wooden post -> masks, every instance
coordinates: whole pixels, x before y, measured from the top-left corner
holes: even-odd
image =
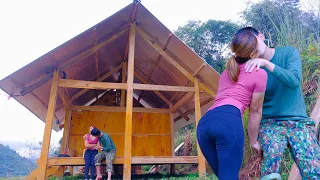
[[[132,148],[132,119],[133,97],[133,90],[134,68],[134,64],[135,42],[135,34],[136,26],[135,22],[130,23],[129,41],[129,45],[128,66],[127,87],[126,112],[125,131],[125,135],[124,156],[124,162],[123,175],[123,179],[130,180],[131,178],[131,164],[132,156],[131,158]]]
[[[201,118],[200,100],[199,87],[199,83],[197,78],[196,77],[194,82],[195,90],[195,118],[196,126],[197,126],[199,121]],[[205,160],[198,143],[197,141],[198,162],[198,171],[199,177],[207,175],[206,174],[206,169]]]
[[[40,158],[39,169],[37,179],[46,179],[47,164],[49,151],[51,135],[53,121],[56,103],[57,93],[57,86],[59,75],[59,70],[55,69],[53,76],[51,87],[50,96],[48,105],[48,109],[47,113],[46,120],[44,135],[42,143],[42,146]]]
[[[60,153],[64,154],[65,153],[65,149],[67,148],[68,139],[69,135],[69,124],[71,112],[71,110],[69,110],[66,106],[64,109],[65,113],[64,126],[63,131],[63,135],[62,140],[61,149]]]
[[[64,123],[63,134],[62,141],[61,145],[60,154],[65,154],[65,150],[67,146],[69,133],[69,127],[70,115],[70,111],[65,105],[64,110],[65,114]],[[64,173],[65,166],[62,166],[58,168],[56,173],[55,174],[56,177],[61,178],[63,177],[63,173]]]
[[[171,136],[171,146],[172,156],[175,156],[175,143],[174,139],[175,141],[174,132],[174,118],[173,113],[170,113],[170,120]],[[175,164],[171,164],[170,174],[175,174]],[[170,106],[170,112],[172,112],[172,103]]]
[[[127,74],[126,76],[127,65],[126,64],[128,63],[124,62],[123,61],[122,72],[122,83],[125,83],[126,79]],[[121,90],[120,106],[123,107],[124,107],[125,103],[125,90]],[[126,56],[125,58],[127,58]]]

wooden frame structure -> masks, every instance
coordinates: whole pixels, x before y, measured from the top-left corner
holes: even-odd
[[[162,25],[156,21],[153,25],[160,25],[164,33],[158,34],[167,34],[165,39],[150,35],[150,30],[146,29],[154,18],[139,2],[135,1],[122,11],[120,17],[130,14],[130,22],[118,25],[106,35],[101,35],[101,32],[106,31],[108,26],[95,26],[92,31],[88,31],[89,35],[87,40],[85,36],[79,38],[79,42],[86,42],[93,39],[85,49],[73,55],[64,54],[60,56],[50,52],[49,58],[58,61],[62,56],[64,60],[57,62],[52,72],[45,74],[33,74],[32,81],[25,82],[22,76],[17,76],[18,72],[1,81],[0,87],[14,98],[23,104],[41,119],[46,122],[40,159],[38,161],[38,168],[26,178],[29,179],[45,179],[56,170],[57,177],[62,175],[63,166],[73,166],[84,165],[83,157],[57,158],[49,158],[48,156],[52,129],[57,129],[57,124],[63,131],[61,154],[66,152],[72,129],[72,112],[83,111],[96,112],[125,113],[124,138],[123,156],[116,156],[114,164],[123,164],[123,179],[131,179],[131,165],[142,164],[171,164],[171,172],[174,172],[174,164],[198,164],[198,170],[200,177],[206,174],[205,160],[198,146],[198,156],[175,156],[173,135],[177,119],[183,119],[186,123],[194,122],[198,123],[201,117],[202,106],[214,100],[219,75],[198,56]],[[133,113],[143,113],[151,113],[168,114],[170,125],[166,134],[170,134],[170,156],[132,156],[133,132]],[[90,96],[89,91],[94,89],[94,103],[106,92],[114,91],[118,93],[119,104],[115,106],[90,106],[92,100],[84,102],[83,97]],[[114,43],[126,44],[122,52],[121,62],[113,62],[112,66],[107,61],[103,60],[104,47]],[[87,66],[93,71],[93,79],[77,80],[82,78],[77,75],[64,78],[62,74],[70,68],[77,66],[81,67],[72,71],[84,71]],[[166,84],[154,79],[153,75],[160,68],[164,69],[168,68],[178,79]],[[150,48],[142,51],[149,52],[155,58],[146,74],[141,67],[141,52],[135,50],[139,48]],[[155,107],[145,102],[144,107],[133,105],[137,102],[141,104],[150,94],[164,104]],[[45,101],[42,95],[38,95],[41,90],[47,91],[50,86],[50,96]],[[140,13],[139,17],[150,17],[147,21],[148,26],[143,26],[142,20],[135,17]],[[85,61],[90,64],[79,66],[83,60],[92,57],[93,61]],[[38,115],[46,109],[45,119]],[[183,60],[185,57],[190,59],[185,65]],[[206,76],[214,76],[214,83]],[[36,104],[40,102],[36,108],[28,102]],[[22,94],[15,97],[16,92]],[[68,48],[72,49],[77,43]],[[193,112],[194,118],[189,117]],[[39,111],[40,106],[45,109]],[[82,89],[77,92],[73,89]],[[128,38],[123,41],[126,34]],[[181,53],[179,57],[175,52]],[[142,92],[137,95],[135,91]],[[141,43],[146,44],[141,47]],[[113,68],[103,68],[107,66]]]
[[[125,138],[125,154],[123,158],[117,158],[114,163],[117,164],[124,164],[123,177],[125,179],[130,179],[131,175],[131,164],[161,164],[166,163],[170,164],[189,163],[196,163],[198,160],[199,166],[199,173],[204,176],[206,172],[205,167],[205,160],[199,148],[198,149],[198,157],[171,157],[157,158],[137,157],[133,158],[131,155],[132,139],[132,126],[133,98],[132,94],[134,89],[154,91],[166,91],[189,92],[187,98],[194,93],[195,99],[195,103],[196,123],[200,120],[201,116],[200,103],[200,97],[199,95],[201,86],[197,78],[191,78],[194,83],[194,87],[165,86],[163,85],[139,84],[133,83],[134,71],[134,54],[136,26],[133,21],[130,25],[128,63],[127,83],[111,83],[101,82],[85,81],[62,79],[58,79],[59,69],[55,69],[51,86],[49,105],[47,115],[47,121],[45,129],[41,154],[39,163],[38,176],[37,174],[38,179],[45,179],[46,175],[47,167],[61,165],[79,165],[84,164],[83,158],[48,158],[48,153],[50,142],[52,123],[57,95],[57,91],[58,87],[71,88],[96,89],[119,89],[127,91],[126,100],[126,107],[124,108],[107,107],[73,106],[66,111],[75,110],[104,111],[126,111]],[[135,111],[146,112],[163,112],[170,113],[170,110],[160,109],[155,109],[135,108]],[[164,52],[163,54],[181,71],[187,76],[190,74],[185,69],[177,64],[174,63],[173,59]],[[64,135],[68,134],[68,119],[69,113],[66,116]],[[181,104],[181,101],[185,101],[186,98],[182,98],[178,103],[173,106],[171,110]],[[209,93],[213,93],[202,84],[203,90]],[[137,32],[144,33],[141,29]],[[65,138],[62,146],[65,146]]]
[[[48,53],[0,81],[0,88],[42,120],[45,124],[43,140],[40,158],[37,162],[38,168],[25,179],[36,180],[46,179],[49,175],[54,174],[62,177],[64,166],[73,166],[84,165],[83,157],[55,158],[48,158],[52,128],[57,131],[63,129],[63,135],[61,147],[61,154],[68,148],[72,127],[72,112],[78,111],[95,112],[125,113],[124,148],[124,155],[116,157],[114,164],[123,164],[123,179],[131,179],[132,165],[150,164],[154,165],[161,164],[171,164],[171,172],[174,172],[174,164],[198,164],[198,170],[200,177],[206,174],[205,160],[197,143],[198,156],[175,156],[174,147],[174,138],[169,143],[171,156],[134,156],[132,151],[133,139],[136,135],[133,130],[134,124],[133,113],[149,114],[156,113],[169,115],[170,126],[168,134],[173,136],[175,128],[183,127],[194,122],[198,124],[202,114],[206,111],[210,102],[214,101],[219,78],[219,74],[182,42],[136,0],[131,4],[94,27]],[[104,94],[112,89],[120,93],[118,106],[90,106],[92,99],[92,94],[88,93],[93,89],[95,103]],[[151,106],[146,101],[144,107],[134,106],[135,100],[141,104],[149,92],[158,100],[159,106]],[[319,125],[320,117],[320,96],[310,117]],[[293,166],[289,179],[294,180],[302,179],[297,168]],[[83,71],[90,75],[89,70],[93,69],[92,77],[83,78],[82,74],[76,73]],[[69,89],[82,89],[78,91],[69,91]],[[63,75],[66,71],[71,77]],[[136,99],[135,91],[139,91]],[[144,64],[147,68],[143,69]],[[138,47],[141,52],[137,51]]]

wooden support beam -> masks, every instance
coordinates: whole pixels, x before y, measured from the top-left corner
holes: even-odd
[[[147,165],[150,164],[197,164],[198,162],[198,157],[196,156],[177,156],[173,157],[169,156],[163,157],[151,157],[145,156],[141,157],[137,156],[133,156],[132,159],[131,164]],[[63,166],[61,165],[68,166],[84,166],[84,158],[82,157],[53,157],[55,158],[50,158],[48,161],[48,166]],[[113,164],[124,164],[124,157],[116,157],[114,160]]]
[[[151,173],[158,172],[158,168],[159,169],[161,165],[154,165],[148,170],[150,171],[146,171],[150,174]],[[178,147],[174,149],[174,155],[185,143],[186,142],[182,142]],[[175,174],[175,165],[173,162],[171,165],[171,174]]]
[[[193,109],[190,109],[184,112],[183,115],[187,116],[188,115],[195,111],[195,108],[191,108]],[[207,104],[214,99],[212,98],[210,98],[206,100],[201,103],[201,107]],[[175,122],[181,119],[182,118],[184,117],[180,115],[179,117],[175,118]]]
[[[71,105],[70,100],[64,92],[66,92],[62,89],[64,88],[58,87],[58,95],[59,97],[62,101],[65,107],[66,106],[68,108],[70,108]]]
[[[80,111],[78,110],[85,111],[89,111],[106,112],[126,112],[126,107],[107,106],[106,106],[73,106],[72,105],[71,110]],[[160,113],[169,114],[170,112],[170,110],[169,109],[151,108],[143,108],[133,107],[132,112],[137,112],[154,113]]]
[[[186,70],[179,64],[178,65],[177,61],[172,58],[167,52],[163,51],[161,47],[146,33],[139,27],[137,27],[137,31],[148,43],[150,45],[162,55],[168,62],[174,66],[183,74],[192,82],[194,83],[195,82],[195,78]],[[205,92],[214,97],[215,97],[215,93],[208,88],[203,84],[200,81],[199,83],[199,88],[203,89]]]
[[[42,147],[41,151],[39,167],[38,166],[39,172],[37,178],[40,179],[46,179],[47,163],[49,151],[51,135],[53,120],[55,108],[56,104],[57,92],[58,87],[57,86],[59,75],[59,71],[57,68],[54,72],[51,87],[50,95],[46,120],[45,126],[44,135],[42,143]]]
[[[99,70],[99,56],[98,52],[99,54],[99,49],[97,49],[97,51],[95,53],[96,65],[95,63],[96,67],[95,65],[97,75],[97,79],[99,79],[100,75]],[[96,28],[94,28],[93,31],[93,43],[95,47],[97,44]]]
[[[74,80],[60,79],[58,82],[58,86],[60,87],[73,88],[96,89],[100,89],[104,90],[109,89],[126,89],[128,85],[127,83],[114,83],[100,82],[90,81]],[[141,90],[162,91],[174,91],[189,92],[193,92],[195,88],[190,87],[178,86],[169,86],[161,85],[145,84],[141,84],[133,83],[132,85],[133,89]]]
[[[127,84],[125,83],[113,83],[101,82],[89,81],[73,80],[61,79],[58,81],[58,85],[59,87],[74,88],[93,89],[99,89],[103,90],[110,89],[125,89],[127,88]]]
[[[174,94],[170,100],[172,103],[176,98],[181,92],[176,92],[178,93]],[[187,87],[191,82],[189,79],[188,82],[184,85]]]
[[[94,53],[100,48],[109,44],[123,35],[128,29],[129,28],[124,28],[106,40],[87,50],[83,51],[67,60],[62,61],[67,63],[64,63],[58,65],[58,66],[61,72],[62,71],[68,69],[68,68],[82,60],[88,57]],[[32,91],[36,88],[39,87],[44,84],[50,79],[51,79],[53,72],[45,75],[43,75],[41,76],[34,81],[20,92],[22,96]]]
[[[156,91],[170,91],[187,92],[194,92],[194,88],[192,87],[176,86],[159,85],[147,84],[140,84],[134,83],[133,86],[134,89],[139,90],[149,90]]]
[[[196,77],[199,73],[207,64],[208,63],[203,63],[197,70],[193,75],[193,77]]]
[[[99,48],[95,53],[95,58],[96,62],[95,63],[96,75],[97,77],[95,78],[99,79],[100,78],[99,65]],[[97,45],[96,32],[96,28],[94,28],[93,31],[93,43],[95,47]],[[99,95],[97,91],[95,91],[96,99],[97,101],[98,99],[98,95]]]
[[[201,118],[201,114],[200,99],[199,87],[199,83],[197,78],[195,78],[195,83],[194,81],[195,89],[195,117],[196,127],[197,127],[199,122]],[[197,140],[197,145],[198,159],[199,163],[198,164],[198,171],[199,177],[206,176],[206,168],[205,159],[203,155],[199,146],[199,145]]]
[[[47,177],[53,176],[59,178],[63,178],[64,170],[65,170],[65,166],[51,166],[47,171]]]
[[[121,64],[117,66],[104,75],[98,79],[97,78],[97,82],[99,82],[103,81],[112,75],[117,72],[122,68],[122,64]],[[84,89],[80,91],[71,97],[70,100],[71,103],[76,99],[82,95],[90,89]]]
[[[70,131],[70,126],[71,114],[71,110],[65,107],[65,117],[64,121],[63,136],[62,140],[61,149],[60,153],[65,153],[66,148],[68,148],[69,137]]]
[[[193,75],[193,77],[196,77],[201,70],[208,64],[204,63],[203,63]],[[178,93],[174,94],[170,100],[171,102],[175,100],[175,98],[182,92],[176,92]],[[186,86],[188,86],[191,82],[189,79],[185,85]]]
[[[126,75],[127,77],[126,73],[127,69],[127,64],[128,63],[124,62],[122,64],[122,75],[121,73],[122,79],[122,83],[125,83],[126,81]],[[124,107],[125,103],[125,90],[121,90],[120,105],[122,107]]]
[[[57,112],[64,108],[64,105],[65,107],[67,103],[69,105],[67,106],[69,109],[71,105],[72,107],[72,103],[70,101],[71,98],[70,93],[69,93],[67,88],[64,88],[58,87],[58,96],[62,101],[64,103],[56,107],[55,113],[56,112]],[[65,97],[65,100],[61,99],[64,97]]]
[[[175,143],[174,128],[174,118],[173,114],[174,113],[170,113],[170,126],[171,142],[171,150],[172,156],[175,156]],[[170,170],[170,174],[175,174],[175,164],[171,164]],[[170,106],[170,111],[172,112],[172,110],[173,106],[171,104]]]
[[[193,93],[190,92],[186,94],[175,104],[174,105],[172,108],[172,111],[170,112],[175,113],[176,111],[176,110],[180,108],[185,102],[189,100],[193,97]]]
[[[191,120],[190,119],[187,114],[186,116],[181,110],[177,110],[177,113],[183,118],[187,121]]]
[[[175,140],[174,135],[174,114],[172,113],[170,113],[170,126],[171,142],[171,148],[172,156],[175,156],[175,145],[174,138]],[[170,106],[170,110],[171,112],[173,107],[171,104]]]
[[[150,84],[152,82],[150,82],[144,77],[143,76],[139,71],[135,70],[135,77],[141,81],[141,82],[146,84]],[[157,96],[169,105],[172,103],[161,93],[162,92],[157,91],[153,91]]]
[[[63,87],[63,91],[67,96],[67,97],[69,100],[70,102],[71,97],[69,92],[68,89],[64,88]],[[72,104],[73,103],[69,104],[72,105]]]
[[[156,171],[155,170],[157,169],[157,166],[162,166],[160,165],[154,165],[149,169],[148,173],[152,173]],[[176,153],[185,143],[186,142],[182,142],[178,147],[174,149],[174,153]],[[174,174],[174,171],[175,169],[172,169],[173,168],[175,167],[175,165],[173,162],[171,165],[171,170],[171,174]],[[172,171],[173,170],[173,173]]]
[[[128,60],[128,56],[129,46],[129,35],[128,38],[127,44],[125,49],[124,58],[123,58],[125,62]]]
[[[68,126],[67,121],[68,121],[67,118],[67,113],[68,109],[65,105],[64,110],[65,113],[63,127],[64,125],[63,129],[63,133],[61,145],[60,149],[60,153],[63,154],[65,150],[66,146],[67,137],[66,132],[67,134],[67,124]]]
[[[160,61],[162,56],[160,55],[162,54],[159,54],[155,62],[152,67],[147,76],[147,81],[150,81],[151,76],[154,70],[157,66]],[[163,52],[164,51],[166,50],[169,43],[173,34],[171,33],[170,33],[167,39],[163,48]],[[144,92],[143,90],[139,96],[138,100],[139,102],[142,97]]]
[[[136,1],[132,11],[131,16],[131,21],[130,21],[131,23],[135,21],[136,13],[136,11],[138,7],[139,2],[138,4]],[[129,35],[128,38],[126,45],[124,56],[124,61],[127,61],[128,57],[129,45]]]
[[[38,168],[37,168],[33,170],[28,176],[23,179],[25,180],[37,180]]]
[[[124,60],[122,70],[122,83],[125,83],[126,81],[126,77],[127,77],[126,73],[127,69],[127,64],[126,62],[128,58],[129,46],[129,40],[130,36],[128,36],[128,40],[126,46],[124,56]],[[136,13],[137,8],[139,3],[135,3],[135,4],[132,11],[131,18],[131,23],[135,21]],[[120,105],[122,107],[124,107],[125,103],[125,90],[121,90]]]
[[[134,5],[133,10],[131,16],[131,23],[133,23],[135,21],[136,13],[137,8],[139,4],[139,1],[134,1],[135,4]]]
[[[131,158],[132,152],[132,119],[133,97],[133,88],[134,72],[134,68],[135,46],[136,26],[135,22],[131,23],[130,22],[129,43],[128,64],[127,86],[127,90],[126,111],[125,132],[124,157],[123,176],[123,179],[127,179],[130,180],[131,178],[131,168],[132,156]]]

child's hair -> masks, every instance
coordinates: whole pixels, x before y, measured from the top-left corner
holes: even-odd
[[[101,134],[100,130],[99,130],[96,128],[95,128],[91,130],[91,135],[96,136],[100,136]]]
[[[256,57],[258,57],[258,41],[255,33],[252,32],[248,30],[249,31],[245,30],[236,33],[233,38],[231,42],[231,51],[236,55],[234,55],[228,60],[226,68],[228,73],[229,78],[234,82],[237,82],[238,80],[240,70],[239,69],[239,64],[242,64],[246,62],[250,59]]]

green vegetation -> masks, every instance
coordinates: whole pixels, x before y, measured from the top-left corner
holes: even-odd
[[[179,28],[175,33],[188,45],[214,68],[221,73],[226,66],[220,65],[225,63],[229,55],[228,50],[230,49],[226,48],[224,53],[219,54],[219,50],[215,49],[214,43],[219,44],[218,47],[227,47],[232,37],[235,32],[233,28],[242,27],[250,25],[256,28],[266,36],[266,42],[270,47],[293,45],[300,51],[302,60],[303,75],[302,86],[308,114],[310,114],[316,101],[317,93],[319,92],[320,72],[320,1],[316,0],[312,1],[312,10],[306,11],[301,9],[302,5],[304,8],[308,5],[301,4],[296,0],[264,0],[257,3],[248,3],[247,9],[242,14],[243,22],[237,24],[227,21],[218,21],[210,20],[204,23],[197,21],[190,21],[184,26]],[[175,146],[177,146],[183,141],[187,143],[180,152],[181,155],[196,155],[195,130],[195,124],[187,126],[183,129],[176,132]],[[246,141],[245,142],[245,156],[243,162],[243,168],[248,168],[249,162],[251,167],[257,159],[252,157],[257,156],[250,146],[247,136],[247,132],[245,132]],[[285,152],[281,169],[283,178],[287,180],[293,161],[288,149]],[[259,167],[257,166],[244,173],[242,179],[246,177],[255,178],[259,175]],[[247,128],[247,113],[244,116],[244,127]],[[207,27],[210,21],[214,25],[210,28]],[[216,34],[215,40],[211,38]],[[208,54],[213,57],[208,58]],[[223,36],[223,39],[219,38]]]
[[[225,68],[225,60],[230,53],[229,48],[229,43],[233,35],[239,27],[238,25],[230,21],[226,21],[208,20],[207,22],[203,23],[199,21],[190,21],[185,25],[177,29],[174,33],[200,56],[207,61],[207,63],[211,65],[217,72],[221,73]]]
[[[191,173],[193,174],[183,175],[174,175],[160,174],[156,174],[138,175],[132,175],[131,179],[139,179],[158,180],[198,180],[199,178],[197,173]],[[78,180],[83,179],[83,176],[71,176],[63,178],[65,180]],[[200,178],[200,180],[219,180],[213,175],[202,178]],[[119,180],[123,179],[122,178],[121,176],[113,176],[112,179]],[[53,177],[51,178],[48,179],[50,180],[60,180],[59,178]]]
[[[35,164],[31,162],[27,159],[22,157],[17,153],[13,150],[8,147],[1,144],[0,145],[0,171],[0,177],[5,177],[20,176],[24,176],[29,174],[35,166]]]
[[[295,46],[301,53],[303,69],[303,75],[302,86],[308,113],[313,109],[319,89],[318,85],[320,81],[320,0],[312,0],[310,10],[306,4],[302,4],[297,0],[263,0],[256,3],[248,3],[247,9],[239,15],[243,18],[243,22],[238,22],[210,20],[206,22],[194,21],[190,21],[185,25],[178,28],[175,32],[175,34],[220,73],[224,71],[226,61],[230,55],[229,44],[233,35],[239,27],[243,27],[249,25],[253,26],[265,34],[268,44],[273,47],[287,45]],[[2,162],[0,166],[0,176],[7,176],[8,171],[16,175],[24,175],[29,172],[23,168],[16,166],[26,166],[25,159],[21,159],[18,154],[6,147],[0,145],[0,160]],[[182,142],[186,143],[176,154],[182,156],[197,155],[195,124],[191,124],[175,132],[175,145],[176,147]],[[177,175],[170,176],[166,174],[167,171],[166,166],[162,166],[161,174],[149,175],[134,175],[131,179],[172,179],[176,180],[181,179],[197,179],[197,165],[176,165],[176,171]],[[287,179],[290,171],[293,160],[288,150],[286,150],[283,159],[281,170],[283,179]],[[248,143],[247,132],[245,132],[245,156],[243,162],[243,169],[253,162],[251,158],[256,155]],[[254,180],[259,174],[258,167],[243,176]],[[247,113],[243,117],[245,130],[247,126]],[[73,176],[65,178],[70,180],[77,179],[81,179],[81,177]],[[145,172],[149,170],[151,166],[142,166]],[[1,155],[11,153],[10,159]],[[216,179],[214,175],[210,175],[206,179]],[[212,174],[212,170],[208,166],[207,173]],[[305,7],[303,11],[301,7]],[[3,162],[1,158],[5,158]],[[57,178],[50,178],[53,180]]]
[[[7,146],[0,144],[0,178],[6,178],[6,180],[24,179],[23,178],[19,176],[25,176],[31,173],[36,167],[35,160],[40,156],[39,152],[41,149],[42,142],[38,142],[30,141],[25,143],[25,153],[27,154],[28,158],[21,157],[18,153],[11,149]],[[49,152],[49,156],[52,157],[56,156],[60,151],[61,139],[59,142],[59,146],[57,147],[51,145]]]

